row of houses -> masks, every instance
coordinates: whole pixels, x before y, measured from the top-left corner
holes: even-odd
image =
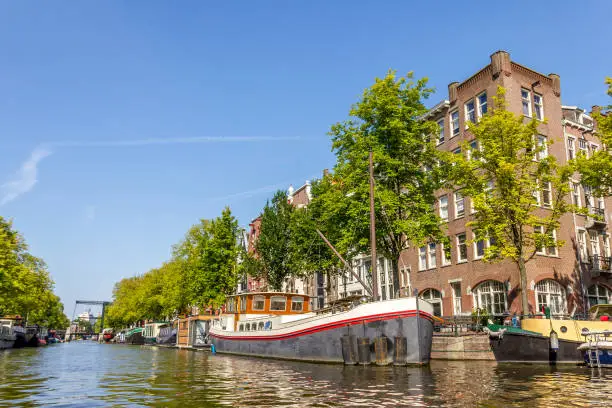
[[[470,314],[475,307],[484,308],[493,314],[511,313],[520,310],[519,271],[512,262],[489,263],[482,260],[488,241],[473,242],[473,233],[466,224],[474,216],[469,198],[462,195],[460,190],[450,191],[438,191],[435,207],[443,221],[451,243],[450,248],[434,243],[418,248],[410,248],[403,253],[401,259],[400,288],[394,288],[391,263],[382,257],[377,260],[379,293],[383,300],[392,298],[396,292],[405,295],[414,293],[434,304],[436,315],[445,316]],[[582,151],[587,155],[603,147],[594,135],[595,124],[592,116],[580,107],[562,105],[560,76],[553,74],[544,75],[511,60],[509,52],[499,51],[490,56],[490,63],[463,82],[453,82],[448,85],[448,98],[435,105],[427,114],[427,118],[438,123],[437,145],[439,149],[460,154],[462,143],[467,141],[472,148],[477,148],[477,142],[467,129],[468,121],[476,122],[489,109],[499,86],[505,87],[508,110],[539,120],[537,141],[546,148],[540,155],[554,155],[562,165]],[[595,197],[589,188],[581,184],[577,174],[571,182],[571,201],[578,206],[588,208],[590,214],[599,214],[601,219],[573,213],[564,215],[559,230],[549,232],[557,239],[566,242],[562,247],[541,248],[527,265],[529,310],[535,313],[548,306],[555,315],[582,313],[594,304],[612,303],[612,280],[610,238],[608,230],[610,199],[606,197]],[[364,294],[364,287],[350,275],[331,277],[318,273],[307,280],[287,279],[285,290],[296,293],[304,293],[317,298],[314,307],[323,307],[330,302],[343,296]],[[307,206],[311,198],[310,182],[297,189],[288,188],[288,198],[296,207]],[[364,278],[370,269],[372,260],[367,254],[351,260],[355,273]],[[553,191],[545,185],[536,198],[541,211],[550,211]],[[256,217],[250,225],[244,240],[251,250],[258,236],[261,219]],[[266,289],[265,281],[250,278],[238,290],[255,291]]]

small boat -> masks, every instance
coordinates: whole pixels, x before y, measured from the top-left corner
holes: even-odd
[[[13,330],[13,326],[14,320],[8,319],[0,319],[0,350],[13,348],[16,340],[16,335]]]
[[[112,328],[106,328],[105,330],[104,328],[102,335],[103,341],[108,343],[109,342],[113,339],[114,335],[114,332]]]
[[[126,332],[125,337],[125,343],[131,345],[144,345],[143,328],[141,327],[136,327]]]
[[[263,293],[249,293],[229,297],[226,306],[226,312],[213,322],[209,335],[216,352],[314,362],[357,364],[367,364],[374,361],[379,365],[394,364],[427,364],[430,358],[433,330],[433,306],[428,302],[412,297],[408,297],[382,301],[368,302],[362,297],[352,297],[339,302],[328,308],[314,312],[310,310],[310,299],[307,295],[277,292]]]
[[[159,345],[176,345],[177,337],[177,330],[170,325],[165,325],[167,326],[160,327],[159,334],[157,335],[156,342]]]
[[[540,318],[528,318],[521,320],[521,329],[508,326],[489,325],[490,346],[497,361],[502,362],[540,363],[553,365],[559,363],[570,363],[575,364],[583,362],[583,353],[577,349],[584,341],[584,334],[590,332],[612,330],[612,322],[598,320],[601,315],[608,313],[612,310],[612,305],[596,305],[590,309],[589,320],[554,319]]]
[[[0,326],[3,326],[4,333],[4,348],[21,348],[26,346],[26,331],[22,324],[22,318],[17,315],[13,316],[7,316],[0,318]],[[6,347],[10,344],[12,344],[11,347]],[[3,348],[0,344],[0,349]]]
[[[38,326],[34,325],[32,326],[26,326],[25,331],[25,347],[38,347],[40,344],[39,339],[39,335],[40,331]]]
[[[143,330],[144,344],[157,344],[157,338],[162,327],[167,327],[169,323],[165,322],[152,322],[150,323],[146,323]]]
[[[593,368],[597,367],[612,368],[612,331],[594,331],[584,333],[586,342],[580,345],[578,349],[584,356],[584,361],[589,367]]]

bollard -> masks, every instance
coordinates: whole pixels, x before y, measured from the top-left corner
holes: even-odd
[[[212,354],[216,354],[216,348],[214,344],[211,344],[211,352]]]
[[[358,360],[357,346],[356,335],[343,335],[341,339],[342,354],[343,356],[344,364],[351,365],[357,364]]]
[[[387,338],[383,336],[375,338],[374,346],[375,350],[376,362],[377,365],[388,365],[387,356]]]
[[[366,365],[370,364],[371,362],[370,340],[366,337],[359,337],[358,340],[358,356],[359,364]]]
[[[407,339],[402,336],[396,336],[394,340],[394,365],[406,365],[407,353]]]

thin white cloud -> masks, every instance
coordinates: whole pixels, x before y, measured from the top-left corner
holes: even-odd
[[[286,137],[250,136],[217,137],[213,136],[202,136],[200,137],[159,138],[115,140],[97,141],[64,141],[52,142],[51,145],[57,147],[132,147],[158,145],[187,144],[217,143],[264,142],[287,141],[295,141],[300,139],[300,137],[294,137],[290,136]]]
[[[34,187],[38,180],[38,165],[40,161],[52,153],[49,149],[42,147],[36,147],[30,156],[21,166],[12,179],[0,186],[1,195],[0,206],[4,205],[12,201],[21,195],[28,192]]]
[[[254,189],[244,191],[222,196],[213,197],[208,200],[214,201],[229,200],[239,198],[249,198],[260,194],[269,193],[275,192],[280,189],[284,190],[288,189],[292,182],[293,181],[285,181],[281,182],[264,186]],[[311,176],[303,178],[303,180],[311,180],[319,176]]]

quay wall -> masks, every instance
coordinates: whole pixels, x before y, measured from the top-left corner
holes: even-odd
[[[431,355],[431,359],[446,360],[496,360],[489,344],[489,336],[485,334],[471,334],[463,333],[458,336],[450,335],[443,335],[435,333],[433,337]]]

